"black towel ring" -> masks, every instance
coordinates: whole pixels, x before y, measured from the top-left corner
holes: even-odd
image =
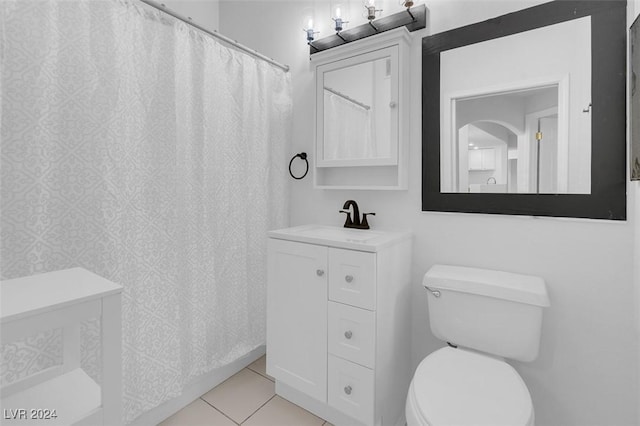
[[[289,172],[291,176],[295,179],[299,180],[304,178],[307,174],[309,170],[309,164],[307,158],[307,154],[304,152],[297,154],[293,157],[291,159],[289,165]],[[305,161],[306,165],[306,169],[303,175],[299,177],[293,175],[291,168],[293,162],[295,158],[297,158],[298,157]]]

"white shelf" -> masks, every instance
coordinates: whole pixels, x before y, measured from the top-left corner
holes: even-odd
[[[121,314],[121,286],[81,268],[73,268],[0,282],[0,341],[4,343],[15,341],[51,329],[61,329],[63,340],[63,360],[61,365],[43,370],[2,386],[2,424],[26,424],[90,426],[99,425],[118,425],[122,423]],[[101,328],[102,387],[94,382],[81,368],[81,339],[80,322],[91,318],[100,318]]]
[[[81,369],[78,368],[69,372],[2,399],[3,413],[3,425],[33,425],[37,424],[56,425],[72,425],[86,417],[88,413],[101,408],[101,397],[100,386],[94,381]],[[56,418],[46,419],[32,418],[37,413],[31,413],[31,410],[55,410]],[[18,418],[20,409],[26,410],[23,418]],[[6,419],[12,416],[18,417],[14,419]]]
[[[91,300],[97,300],[103,297],[122,292],[122,287],[80,267],[2,281],[0,287],[0,324],[15,320]]]

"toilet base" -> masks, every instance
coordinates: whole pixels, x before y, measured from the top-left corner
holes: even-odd
[[[409,389],[406,401],[405,411],[406,421],[406,426],[426,426],[429,424],[419,416],[419,411],[416,405],[415,397],[415,393],[413,391],[413,381],[412,379]]]

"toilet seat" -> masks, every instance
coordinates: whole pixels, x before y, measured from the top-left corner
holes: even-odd
[[[534,416],[531,398],[527,387],[513,367],[501,360],[469,350],[446,347],[432,353],[421,362],[414,375],[407,401],[407,420],[411,418],[419,424],[435,426],[446,425],[483,425],[500,426],[532,425]]]

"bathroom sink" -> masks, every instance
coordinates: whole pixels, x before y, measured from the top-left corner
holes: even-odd
[[[301,226],[271,231],[269,233],[269,237],[297,241],[343,248],[374,252],[378,251],[382,247],[397,242],[405,237],[410,239],[410,233],[366,230],[355,229],[323,225],[305,225]]]
[[[322,239],[337,240],[349,242],[363,243],[375,238],[377,238],[383,235],[383,233],[369,230],[360,230],[317,225],[309,228],[300,230],[300,234]]]

